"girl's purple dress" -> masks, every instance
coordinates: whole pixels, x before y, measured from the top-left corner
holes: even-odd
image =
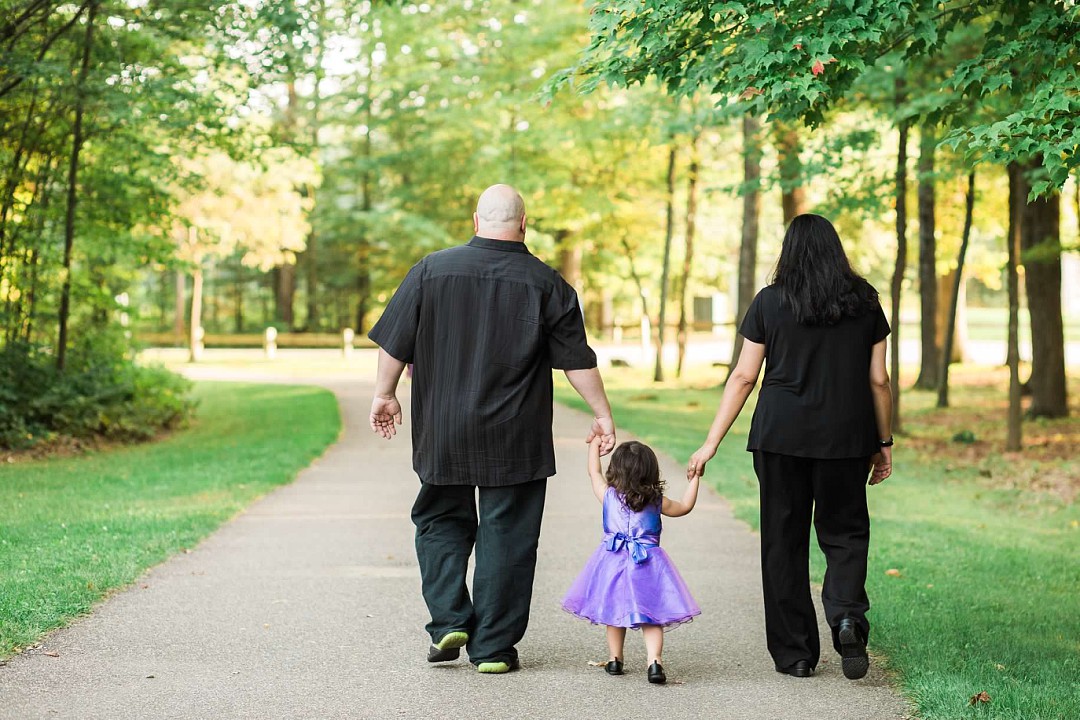
[[[594,623],[617,627],[638,628],[642,625],[659,625],[667,628],[689,621],[701,612],[684,581],[659,542],[662,527],[659,501],[637,513],[629,509],[614,488],[608,486],[603,501],[604,538],[566,594],[561,606],[569,612]]]

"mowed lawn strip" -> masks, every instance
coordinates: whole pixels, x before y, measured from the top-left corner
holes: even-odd
[[[951,446],[934,456],[911,452],[899,437],[895,458],[897,473],[883,485],[868,489],[873,526],[867,588],[871,599],[872,651],[880,654],[925,719],[990,718],[997,720],[1062,720],[1080,717],[1080,507],[1051,494],[1008,488],[983,476],[986,470],[950,462]],[[683,463],[704,439],[721,395],[722,387],[651,386],[638,371],[608,371],[604,372],[617,424]],[[705,479],[732,504],[737,517],[757,528],[758,487],[745,445],[752,407],[747,407],[708,468]],[[932,394],[906,395],[910,429],[918,432],[920,417],[931,413]],[[1035,462],[1011,456],[992,460],[996,473],[1030,473]],[[556,399],[581,410],[588,409],[564,383],[557,387]],[[976,402],[986,391],[956,388],[952,403]],[[825,562],[813,542],[813,573],[819,583]],[[667,478],[673,493],[681,486],[682,478]],[[970,701],[984,691],[990,702]],[[1069,428],[1080,428],[1080,422],[1068,420]]]
[[[133,582],[144,570],[195,544],[255,499],[275,487],[287,483],[339,436],[341,421],[336,401],[329,391],[308,387],[198,382],[194,393],[200,404],[193,426],[159,442],[73,457],[0,465],[0,659],[35,642],[46,632],[87,611],[108,592]]]

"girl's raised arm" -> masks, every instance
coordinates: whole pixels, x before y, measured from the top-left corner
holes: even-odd
[[[699,476],[695,475],[688,480],[688,486],[681,500],[677,501],[669,499],[665,496],[662,501],[661,509],[661,513],[666,516],[673,517],[679,517],[688,514],[695,507],[699,489]]]
[[[594,437],[590,443],[588,461],[588,470],[594,495],[602,502],[608,485],[602,469],[600,458],[601,454],[601,448],[603,444],[603,438],[599,435]]]

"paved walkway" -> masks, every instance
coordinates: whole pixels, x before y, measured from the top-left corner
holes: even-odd
[[[692,515],[668,522],[663,541],[699,601],[703,616],[668,635],[665,659],[669,685],[648,686],[640,635],[627,637],[627,676],[614,678],[588,663],[607,659],[603,631],[561,612],[558,600],[599,540],[600,510],[584,477],[586,417],[558,408],[555,423],[560,475],[550,483],[529,633],[519,647],[524,669],[506,676],[480,676],[465,660],[443,666],[426,664],[425,618],[408,514],[418,481],[410,470],[408,436],[389,443],[376,439],[365,427],[370,385],[337,383],[346,425],[343,439],[289,485],[260,500],[188,554],[181,555],[148,572],[132,588],[109,599],[93,613],[0,668],[0,718],[435,718],[662,718],[881,720],[906,717],[909,709],[875,668],[863,682],[845,681],[835,657],[827,657],[815,678],[799,680],[775,673],[764,647],[757,538],[708,490]],[[678,489],[681,465],[662,457],[664,471]]]

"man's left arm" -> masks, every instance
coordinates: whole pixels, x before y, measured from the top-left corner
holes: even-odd
[[[548,351],[552,367],[563,370],[569,382],[583,399],[588,403],[594,415],[594,421],[585,442],[591,442],[594,437],[601,437],[600,451],[603,456],[613,449],[616,441],[615,430],[609,403],[597,365],[595,352],[588,346],[583,319],[576,293],[567,283],[561,281],[556,287],[547,307],[545,321],[548,326]]]
[[[615,426],[601,376],[597,367],[585,369],[570,369],[564,370],[565,375],[572,386],[591,408],[594,416],[594,420],[585,442],[591,443],[595,437],[601,437],[600,454],[605,455],[612,451],[616,441]]]

